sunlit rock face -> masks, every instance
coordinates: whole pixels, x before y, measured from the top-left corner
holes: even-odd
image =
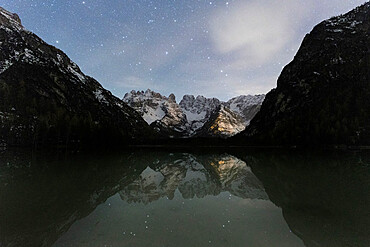
[[[244,130],[251,120],[259,110],[264,99],[264,95],[249,96],[241,96],[233,98],[226,102],[222,102],[216,98],[207,98],[202,96],[184,95],[179,104],[176,103],[175,95],[171,94],[169,98],[153,91],[149,90],[144,91],[132,91],[124,96],[123,101],[139,112],[144,119],[158,132],[170,137],[192,137],[196,136],[209,137],[227,137],[232,136]]]
[[[232,111],[228,108],[222,105],[220,105],[211,115],[207,122],[203,126],[203,127],[198,130],[196,134],[198,136],[202,136],[206,137],[210,136],[215,137],[227,137],[232,136],[244,130],[246,125],[244,119],[239,115],[235,112]]]
[[[196,197],[202,198],[208,195],[217,195],[226,191],[233,195],[243,198],[260,199],[269,199],[263,187],[259,181],[253,174],[245,162],[231,155],[221,155],[203,158],[189,154],[182,154],[166,160],[165,162],[160,161],[159,165],[152,164],[144,170],[137,179],[119,193],[122,199],[128,202],[138,202],[146,204],[161,198],[167,198],[172,199],[176,190],[180,192],[183,198],[188,199]]]
[[[0,144],[22,145],[84,143],[89,144],[126,142],[143,137],[147,137],[152,131],[141,117],[121,100],[114,96],[95,80],[82,72],[78,66],[62,51],[46,43],[36,35],[23,27],[17,15],[0,8]]]

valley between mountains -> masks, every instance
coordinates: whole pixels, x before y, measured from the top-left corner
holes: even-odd
[[[0,7],[0,146],[97,145],[117,145],[146,144],[165,139],[197,139],[201,138],[223,140],[228,139],[222,145],[370,145],[370,1],[347,13],[321,22],[305,37],[295,57],[283,70],[277,81],[277,86],[265,95],[243,96],[236,97],[224,102],[217,99],[200,96],[186,95],[178,103],[173,93],[167,97],[150,90],[129,92],[121,99],[115,96],[94,79],[84,74],[78,66],[62,51],[44,41],[35,34],[23,27],[19,16]]]

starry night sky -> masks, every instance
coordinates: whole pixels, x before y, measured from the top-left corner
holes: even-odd
[[[276,85],[276,80],[284,65],[291,61],[305,35],[319,22],[332,16],[344,13],[365,2],[365,0],[218,0],[211,1],[191,0],[160,0],[154,1],[140,0],[0,0],[0,6],[19,15],[24,26],[38,35],[47,42],[61,49],[75,62],[79,65],[83,72],[95,78],[105,87],[121,98],[127,91],[151,89],[167,95],[174,92],[178,100],[185,94],[203,95],[209,97],[216,97],[225,100],[237,95],[266,93]]]

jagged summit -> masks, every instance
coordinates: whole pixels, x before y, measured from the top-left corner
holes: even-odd
[[[158,131],[168,136],[179,137],[205,136],[208,137],[226,137],[234,135],[243,130],[249,122],[259,110],[265,95],[250,96],[240,96],[232,99],[227,102],[223,102],[215,98],[209,98],[199,95],[196,97],[193,95],[184,95],[179,104],[176,103],[175,94],[170,94],[168,98],[149,89],[145,91],[133,91],[125,94],[123,100],[141,114],[144,119]],[[210,126],[218,126],[213,128]]]
[[[149,89],[145,91],[137,91],[133,90],[130,92],[125,94],[123,101],[125,102],[141,114],[144,119],[148,124],[152,124],[152,123],[165,117],[166,114],[171,106],[175,106],[176,102],[175,96],[172,93],[169,97],[163,96],[159,93],[153,91]]]
[[[147,91],[137,91],[133,90],[130,92],[125,94],[124,98],[135,97],[139,96],[142,97],[148,97],[153,98],[151,97],[158,98],[163,98],[167,99],[167,97],[163,96],[159,93],[157,93],[149,89],[145,90]]]
[[[207,98],[203,96],[199,95],[196,97],[188,95],[185,95],[179,104],[187,118],[191,132],[194,133],[200,129],[207,121],[211,116],[212,113],[221,105],[221,101],[215,98]]]
[[[0,8],[0,25],[7,27],[15,27],[18,29],[23,29],[23,27],[21,21],[21,20],[17,14],[13,13],[10,12],[1,7]]]
[[[176,103],[176,98],[174,94],[172,93],[171,93],[168,98],[170,102]]]

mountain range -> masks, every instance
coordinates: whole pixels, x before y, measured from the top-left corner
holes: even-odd
[[[173,137],[230,137],[244,130],[251,120],[259,110],[265,96],[264,95],[246,96],[240,96],[233,98],[226,102],[223,102],[216,98],[207,98],[203,96],[184,95],[181,101],[177,103],[174,94],[171,94],[167,97],[149,89],[145,91],[132,91],[125,94],[123,101],[136,110],[144,119],[149,124],[160,133]]]
[[[370,1],[345,14],[331,18],[320,23],[305,37],[295,57],[283,70],[277,81],[277,86],[266,95],[240,96],[224,102],[217,99],[200,96],[185,95],[178,104],[173,93],[167,97],[150,90],[145,91],[132,91],[126,94],[122,100],[113,95],[94,79],[84,74],[76,64],[62,51],[46,43],[36,35],[24,28],[18,15],[11,13],[0,7],[0,146],[9,145],[24,145],[53,144],[66,146],[80,143],[109,145],[118,144],[145,143],[146,140],[158,140],[173,138],[179,141],[189,137],[207,140],[211,137],[231,138],[221,144],[245,145],[370,145],[370,37]]]

